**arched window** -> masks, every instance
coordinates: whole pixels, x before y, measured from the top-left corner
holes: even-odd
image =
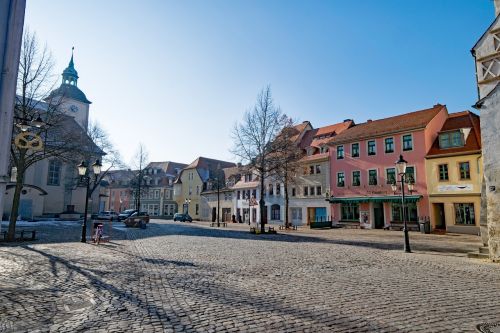
[[[271,220],[280,220],[280,205],[276,204],[273,204],[271,207]]]

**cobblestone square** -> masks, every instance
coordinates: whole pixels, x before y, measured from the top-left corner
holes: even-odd
[[[361,332],[476,332],[476,324],[500,321],[500,266],[476,259],[467,258],[466,253],[480,246],[478,236],[410,234],[413,253],[407,254],[402,251],[402,232],[375,230],[310,230],[302,227],[297,231],[280,232],[276,235],[250,235],[247,225],[230,225],[226,228],[210,228],[207,223],[183,223],[153,220],[146,230],[117,227],[112,229],[112,242],[97,246],[79,243],[80,224],[75,221],[33,225],[39,232],[39,241],[13,244],[1,244],[0,252],[0,332]]]

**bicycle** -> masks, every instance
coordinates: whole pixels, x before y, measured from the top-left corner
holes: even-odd
[[[96,242],[98,246],[99,245],[101,238],[103,234],[103,224],[98,224],[95,230],[94,241],[95,244]]]

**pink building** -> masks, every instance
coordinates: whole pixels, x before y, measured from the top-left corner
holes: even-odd
[[[438,104],[432,108],[383,119],[358,124],[337,135],[329,141],[330,150],[330,193],[331,213],[333,220],[342,224],[360,225],[367,228],[402,227],[402,214],[399,177],[396,173],[395,162],[401,154],[408,163],[406,175],[408,179],[414,180],[414,191],[408,194],[408,187],[405,185],[407,220],[411,222],[409,226],[415,226],[420,218],[429,218],[429,202],[426,183],[425,158],[448,115],[446,106]],[[393,193],[391,186],[395,179],[398,183],[398,191]]]

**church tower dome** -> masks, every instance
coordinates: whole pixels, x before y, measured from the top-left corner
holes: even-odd
[[[74,57],[73,53],[75,48],[73,46],[71,58],[67,68],[62,72],[62,81],[60,87],[51,92],[48,99],[59,96],[67,99],[71,99],[87,104],[91,104],[91,102],[87,99],[85,95],[77,86],[77,82],[79,77],[74,65]]]

